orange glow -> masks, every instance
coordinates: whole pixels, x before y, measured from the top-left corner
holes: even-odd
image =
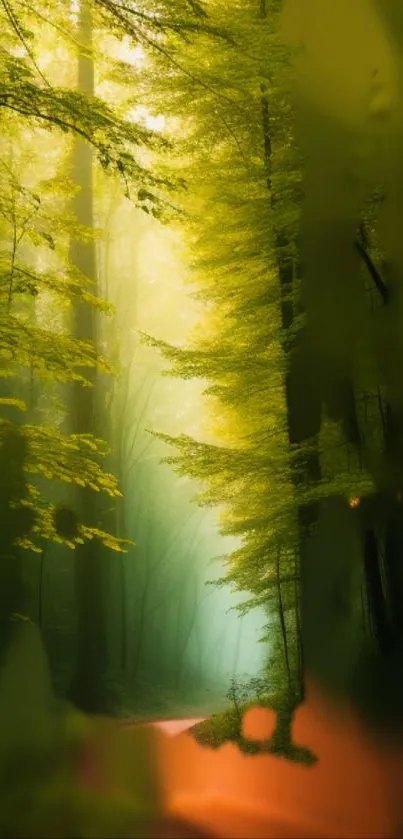
[[[351,508],[355,508],[359,506],[360,502],[360,498],[356,496],[352,496],[349,500],[349,505]]]
[[[313,766],[297,764],[275,755],[244,755],[234,744],[228,743],[215,750],[201,746],[187,733],[173,735],[155,724],[116,726],[116,721],[95,721],[86,749],[87,758],[81,781],[108,796],[129,791],[139,784],[137,765],[147,766],[150,756],[159,782],[160,805],[156,820],[141,835],[150,839],[214,837],[224,839],[311,839],[353,838],[389,839],[401,835],[399,828],[403,821],[403,750],[398,739],[390,745],[374,737],[351,710],[327,703],[312,683],[306,679],[306,702],[298,708],[293,723],[294,744],[310,748],[319,758]],[[262,707],[254,707],[244,715],[243,735],[255,741],[270,739],[275,727],[275,712]]]
[[[253,839],[318,837],[395,837],[403,812],[393,812],[393,800],[397,810],[403,810],[398,792],[403,772],[402,752],[392,754],[382,744],[374,743],[351,712],[328,708],[311,685],[306,703],[298,709],[293,727],[294,743],[312,748],[320,760],[313,766],[298,765],[272,755],[248,756],[241,753],[235,745],[227,743],[216,751],[199,745],[187,734],[169,737],[161,731],[154,730],[156,751],[166,815],[197,826],[206,835],[239,839]],[[268,737],[275,724],[275,712],[261,708],[253,708],[244,717],[244,733],[255,740]]]

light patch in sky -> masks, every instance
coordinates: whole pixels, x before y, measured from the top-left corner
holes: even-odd
[[[116,52],[117,58],[126,63],[138,69],[139,69],[144,65],[146,58],[143,48],[138,44],[134,46],[132,45],[131,40],[128,35],[125,35],[120,42]]]
[[[11,51],[15,57],[20,58],[18,57],[24,58],[27,54],[27,50],[25,46],[21,45],[16,45]]]
[[[165,129],[165,117],[162,115],[153,115],[146,106],[137,106],[130,111],[127,118],[131,121],[142,123],[147,128],[152,131],[161,132]]]
[[[79,12],[80,8],[80,0],[70,0],[70,6],[69,17],[72,23],[77,23],[78,21]]]

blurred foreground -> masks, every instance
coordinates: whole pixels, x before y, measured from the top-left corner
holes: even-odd
[[[292,763],[283,758],[267,754],[245,755],[231,742],[214,751],[198,744],[186,729],[198,721],[194,719],[127,725],[102,717],[91,718],[54,699],[47,663],[37,628],[28,622],[18,622],[1,671],[0,698],[0,837],[147,837],[212,836],[235,839],[264,839],[276,837],[398,837],[403,818],[401,791],[403,780],[403,753],[399,743],[382,741],[360,724],[352,711],[327,704],[310,683],[305,704],[298,708],[293,723],[293,740],[296,745],[313,749],[319,760],[312,767]],[[243,717],[243,737],[251,742],[269,742],[275,726],[275,713],[265,708],[252,708]]]

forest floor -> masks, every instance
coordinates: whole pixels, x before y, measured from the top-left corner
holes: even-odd
[[[284,757],[295,762],[311,765],[317,761],[314,754],[307,749],[293,745],[289,739],[289,729],[283,721],[281,711],[277,702],[270,699],[258,703],[276,711],[278,723],[275,734],[270,741],[261,744],[244,739],[241,732],[241,721],[244,712],[255,703],[250,702],[240,707],[240,715],[233,706],[212,714],[209,718],[197,722],[189,731],[199,744],[216,749],[228,741],[236,743],[242,752],[250,754],[269,753]]]
[[[199,724],[204,721],[204,718],[185,718],[183,719],[178,719],[162,720],[156,721],[154,720],[146,722],[146,725],[151,725],[160,729],[171,736],[176,736],[186,731],[191,730],[194,726]],[[125,721],[121,724],[131,726],[140,724],[139,722]]]
[[[220,714],[226,711],[230,706],[228,699],[224,698],[225,688],[220,689],[215,686],[200,688],[185,686],[181,691],[165,685],[157,686],[153,684],[147,684],[145,679],[139,683],[137,690],[133,689],[129,692],[119,685],[115,689],[114,716],[125,722],[147,722],[180,719],[204,719],[214,714]]]
[[[259,703],[276,711],[278,723],[275,733],[271,740],[260,744],[244,739],[241,730],[243,713],[258,701],[257,699],[240,705],[239,712],[229,700],[213,690],[205,689],[205,697],[200,698],[200,692],[195,692],[194,696],[189,695],[185,699],[176,691],[164,688],[160,690],[154,688],[149,690],[143,684],[143,689],[137,697],[122,696],[122,701],[119,709],[114,715],[124,724],[167,724],[166,729],[174,734],[175,725],[183,730],[187,729],[200,745],[216,749],[228,741],[236,743],[244,753],[254,754],[264,752],[282,756],[293,761],[311,765],[316,760],[310,750],[295,746],[290,741],[289,722],[282,711],[282,698],[273,695],[259,699]]]
[[[122,722],[129,723],[144,723],[156,721],[161,722],[175,720],[186,720],[191,719],[204,720],[218,714],[219,715],[224,713],[229,709],[229,705],[228,701],[221,698],[206,700],[201,702],[196,700],[183,701],[177,697],[167,696],[165,702],[160,701],[155,703],[151,701],[137,704],[137,706],[130,703],[121,707],[117,715]]]

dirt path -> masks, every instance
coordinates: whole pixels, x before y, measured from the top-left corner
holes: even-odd
[[[191,718],[168,720],[125,721],[121,724],[127,726],[148,725],[155,726],[171,736],[175,736],[191,728],[198,723],[204,721],[208,717],[198,717],[194,718]]]
[[[203,721],[207,717],[199,717],[191,719],[173,720],[156,722],[152,723],[169,735],[174,736],[183,732],[191,728],[198,723]]]

